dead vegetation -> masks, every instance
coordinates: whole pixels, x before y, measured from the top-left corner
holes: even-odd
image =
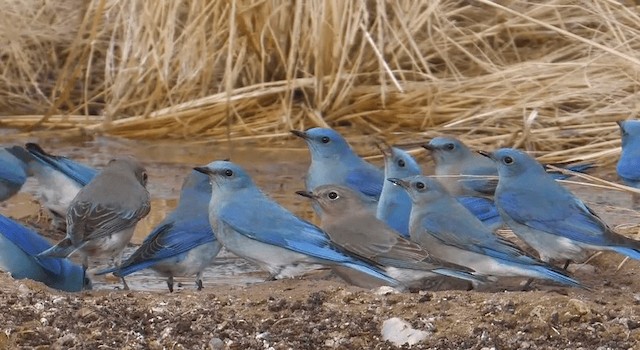
[[[260,0],[233,1],[185,0],[162,3],[114,0],[64,0],[55,2],[5,1],[0,26],[0,60],[0,89],[1,127],[16,127],[23,133],[71,136],[96,133],[131,138],[173,138],[240,139],[264,142],[287,134],[288,130],[328,124],[352,136],[375,134],[391,142],[409,145],[440,133],[459,135],[473,146],[513,146],[541,152],[549,162],[577,157],[607,163],[619,144],[616,120],[637,117],[640,37],[640,17],[637,5],[618,1],[577,2],[554,0],[543,4],[515,0],[425,1],[316,1],[296,2]]]

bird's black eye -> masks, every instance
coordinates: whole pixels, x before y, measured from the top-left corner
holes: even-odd
[[[405,167],[405,165],[406,165],[404,160],[400,159],[397,163],[399,167]]]
[[[325,144],[330,142],[330,138],[326,136],[325,136],[321,138],[321,142]]]
[[[503,163],[508,165],[513,163],[513,161],[514,161],[512,157],[508,156],[507,156],[503,158]]]
[[[452,150],[456,147],[455,146],[453,143],[449,143],[445,145],[445,148],[448,150]]]
[[[333,191],[328,193],[328,198],[332,200],[334,200],[338,198],[340,196],[336,193],[338,192]]]
[[[423,190],[426,186],[423,182],[417,182],[415,185],[415,187],[419,190]]]
[[[148,178],[148,176],[146,172],[143,172],[142,175],[143,183],[145,183],[146,185]]]
[[[226,169],[224,173],[225,175],[225,176],[229,177],[233,176],[234,173],[233,172],[231,169]]]

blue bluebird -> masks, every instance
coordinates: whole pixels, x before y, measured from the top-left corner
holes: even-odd
[[[453,195],[458,195],[479,197],[486,196],[490,197],[494,195],[498,180],[498,172],[495,163],[472,150],[459,140],[452,137],[436,137],[422,147],[432,152],[435,164],[435,173],[448,191]],[[568,166],[568,170],[579,172],[584,172],[592,168],[593,164],[588,163]],[[556,172],[550,171],[556,179],[564,179],[571,176]]]
[[[375,263],[347,252],[332,242],[325,232],[314,225],[297,217],[268,197],[256,186],[249,175],[239,165],[226,161],[215,161],[205,166],[194,169],[210,176],[212,187],[212,195],[209,207],[209,219],[213,230],[219,242],[231,252],[256,264],[270,273],[271,278],[293,277],[308,266],[326,265],[347,267],[379,279],[388,285],[396,285],[398,282],[384,273]]]
[[[377,207],[376,217],[391,227],[405,238],[409,238],[409,218],[411,211],[412,202],[408,194],[401,188],[385,180]],[[421,170],[419,165],[409,153],[397,148],[379,144],[379,147],[384,156],[385,163],[384,178],[403,178],[420,174]]]
[[[150,233],[139,248],[118,267],[102,271],[97,274],[113,272],[117,277],[124,277],[139,270],[150,268],[167,278],[168,291],[173,292],[174,276],[191,276],[196,275],[196,284],[199,290],[203,289],[202,274],[205,268],[209,266],[220,250],[222,245],[216,240],[210,225],[208,215],[208,208],[211,195],[211,187],[208,176],[196,171],[192,171],[183,184],[178,206]]]
[[[29,174],[27,163],[20,158],[16,157],[16,154],[20,154],[29,155],[22,147],[16,146],[5,148],[0,147],[0,202],[4,201],[16,194],[21,188],[26,181]]]
[[[627,120],[625,121],[619,121],[618,124],[620,128],[622,141],[622,151],[616,168],[618,176],[622,179],[625,184],[632,187],[640,188],[640,120]]]
[[[386,180],[378,204],[376,216],[400,233],[403,237],[409,237],[409,219],[411,211],[412,202],[406,191],[390,182]],[[404,178],[421,174],[420,167],[411,155],[405,151],[392,147],[387,147],[383,145],[378,145],[384,155],[385,159],[385,178]],[[498,212],[492,200],[483,197],[461,196],[457,196],[456,199],[488,226],[493,230],[501,226],[502,221]]]
[[[495,234],[448,193],[442,184],[434,178],[423,176],[416,176],[403,179],[388,179],[408,191],[413,201],[411,220],[411,239],[418,243],[436,258],[473,269],[476,274],[490,278],[501,276],[518,276],[544,279],[572,286],[581,286],[578,282],[536,258],[529,256],[517,246]]]
[[[544,167],[528,154],[514,149],[504,148],[485,154],[497,163],[500,179],[496,193],[496,204],[505,222],[517,236],[538,252],[543,261],[556,261],[565,262],[565,268],[570,261],[581,262],[587,259],[591,250],[608,250],[617,252],[635,259],[640,259],[640,242],[625,237],[614,232],[611,228],[577,197],[546,173]]]
[[[369,199],[368,206],[371,211],[375,213],[378,199],[381,193],[384,181],[384,174],[382,170],[359,157],[341,135],[334,130],[326,128],[313,128],[305,131],[290,130],[293,134],[305,140],[308,146],[311,156],[311,163],[306,178],[306,190],[312,191],[319,186],[329,184],[345,186],[364,194]],[[318,207],[313,207],[318,214]]]
[[[321,227],[329,236],[334,243],[351,252],[381,264],[388,274],[409,287],[413,286],[427,279],[436,280],[436,277],[448,276],[478,283],[483,282],[477,277],[473,276],[467,268],[434,258],[419,245],[401,236],[367,209],[359,193],[345,187],[336,185],[322,185],[312,192],[299,190],[297,194],[310,198],[322,208],[322,220]],[[339,276],[349,276],[344,279],[354,279],[352,274],[336,271]]]
[[[0,215],[0,270],[11,273],[12,277],[18,279],[26,278],[42,282],[48,286],[55,289],[72,292],[80,291],[84,289],[91,289],[91,282],[85,275],[83,269],[66,259],[54,258],[40,258],[35,255],[51,247],[50,243],[37,233],[4,216]]]
[[[146,188],[147,174],[143,166],[136,159],[129,157],[112,159],[103,170],[81,189],[71,203],[67,211],[67,236],[56,245],[38,255],[46,257],[66,257],[75,252],[79,253],[82,257],[84,270],[86,270],[89,257],[108,257],[113,258],[116,266],[120,264],[123,250],[132,237],[135,227],[139,221],[150,212],[150,201],[149,194]],[[122,278],[125,289],[128,288],[126,281]]]
[[[37,196],[41,200],[44,207],[50,212],[56,226],[64,227],[65,223],[67,210],[70,204],[82,187],[83,187],[93,179],[98,172],[96,169],[65,157],[48,154],[38,145],[34,143],[27,143],[25,147],[28,152],[27,158],[23,160],[28,162],[29,170],[38,181]]]

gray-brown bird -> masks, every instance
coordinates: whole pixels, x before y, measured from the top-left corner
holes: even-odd
[[[86,186],[81,189],[71,203],[67,211],[67,236],[53,247],[40,253],[39,256],[56,257],[66,257],[76,252],[82,256],[83,269],[87,270],[89,257],[109,257],[114,259],[114,265],[120,265],[123,250],[132,237],[135,227],[139,221],[150,212],[150,201],[149,194],[146,188],[147,174],[143,166],[135,159],[131,157],[124,157],[111,160],[106,167],[91,180]],[[126,282],[122,279],[125,289],[129,289]]]
[[[322,210],[322,228],[329,236],[334,243],[351,252],[380,264],[388,274],[402,283],[406,286],[415,286],[423,280],[438,277],[447,276],[480,283],[482,279],[472,275],[472,270],[450,263],[436,259],[419,245],[403,237],[396,231],[380,220],[366,207],[364,198],[358,193],[346,187],[335,185],[322,185],[312,192],[298,191],[298,194],[312,199]],[[334,269],[338,275],[352,283],[365,287],[373,286],[351,272],[345,276],[346,270]]]

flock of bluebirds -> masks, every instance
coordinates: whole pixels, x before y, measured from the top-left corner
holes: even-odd
[[[312,156],[304,190],[296,193],[309,199],[321,221],[320,227],[298,217],[261,192],[244,169],[229,161],[215,161],[205,166],[195,167],[183,183],[178,206],[154,229],[132,255],[123,260],[123,252],[138,222],[150,212],[150,196],[146,188],[147,174],[140,162],[130,157],[113,158],[101,171],[61,156],[48,154],[36,144],[0,148],[0,202],[17,193],[30,175],[38,179],[37,195],[56,226],[66,228],[66,237],[54,246],[34,231],[0,214],[0,268],[16,278],[29,278],[64,291],[78,291],[92,287],[86,272],[91,258],[111,258],[112,267],[97,269],[96,274],[112,273],[121,278],[126,289],[125,276],[148,267],[167,278],[168,290],[173,291],[175,276],[196,276],[197,289],[202,289],[202,274],[223,247],[270,273],[270,280],[296,276],[312,269],[328,267],[347,282],[368,288],[386,285],[402,289],[436,285],[442,281],[460,281],[472,287],[494,282],[501,277],[518,277],[541,280],[587,289],[566,271],[569,262],[583,263],[594,251],[609,250],[640,260],[640,242],[615,233],[599,216],[559,182],[568,172],[552,172],[523,151],[504,147],[493,152],[473,151],[453,137],[436,137],[423,146],[435,160],[435,176],[422,176],[420,167],[408,152],[379,143],[385,162],[384,171],[360,158],[339,133],[326,127],[291,132],[305,141]],[[619,121],[622,137],[622,153],[616,169],[620,177],[628,186],[640,186],[640,121]],[[496,233],[498,228],[508,228],[537,254],[531,254]],[[592,165],[584,163],[567,168],[574,171],[585,171]],[[74,253],[82,259],[82,267],[66,259]]]

